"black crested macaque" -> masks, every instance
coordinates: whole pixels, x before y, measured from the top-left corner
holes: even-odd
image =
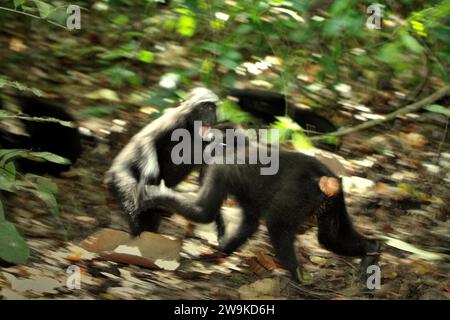
[[[257,231],[260,218],[264,217],[276,256],[284,267],[291,273],[293,278],[298,280],[298,264],[295,253],[294,244],[299,226],[311,217],[316,217],[318,226],[318,240],[327,249],[341,255],[361,257],[360,275],[365,277],[367,266],[377,263],[380,247],[379,241],[366,238],[356,231],[346,210],[341,180],[337,177],[324,165],[315,158],[299,153],[279,149],[279,170],[273,175],[261,175],[262,164],[249,164],[249,160],[242,164],[220,164],[227,150],[216,151],[230,145],[228,137],[224,145],[214,138],[214,142],[218,142],[214,148],[216,163],[207,164],[203,183],[196,197],[189,197],[167,188],[163,185],[149,187],[148,191],[152,195],[149,199],[149,205],[162,206],[195,222],[206,223],[214,221],[220,214],[220,209],[227,196],[233,196],[243,210],[243,219],[235,234],[229,237],[220,237],[218,250],[226,254],[230,254],[239,248],[251,236]],[[264,148],[266,153],[268,146],[248,141],[245,147],[239,146],[234,142],[234,154],[244,156],[247,161],[256,148]],[[245,134],[238,130],[236,136]]]
[[[310,110],[302,109],[297,107],[287,100],[286,96],[282,94],[270,91],[251,89],[228,89],[226,92],[227,95],[237,99],[237,103],[242,110],[246,111],[259,118],[267,122],[273,122],[276,120],[275,116],[282,116],[286,114],[286,107],[287,109],[287,114],[304,129],[306,130],[311,134],[334,132],[338,129],[332,122]]]
[[[209,89],[200,87],[192,90],[185,101],[180,106],[168,110],[161,116],[149,124],[136,134],[117,156],[106,174],[105,182],[111,186],[114,193],[118,198],[129,219],[131,233],[135,236],[139,235],[142,231],[157,231],[162,217],[165,213],[155,208],[147,208],[145,213],[140,214],[143,202],[142,195],[145,185],[158,185],[163,178],[168,187],[173,187],[183,180],[195,169],[199,168],[201,164],[195,163],[194,158],[195,150],[191,150],[190,163],[175,164],[172,158],[172,149],[180,142],[172,141],[172,133],[177,129],[184,129],[188,131],[192,140],[191,147],[197,137],[201,141],[201,132],[196,132],[193,121],[201,121],[202,130],[217,123],[216,108],[219,98]],[[223,234],[223,224],[222,217],[217,217],[217,225],[219,234]]]
[[[82,150],[80,133],[77,128],[67,127],[55,122],[41,122],[25,120],[21,120],[25,128],[27,135],[16,134],[3,129],[0,130],[0,147],[10,149],[29,149],[35,151],[46,151],[54,153],[70,160],[71,164],[64,165],[48,162],[41,162],[24,159],[19,159],[17,162],[21,170],[25,172],[46,173],[57,175],[70,169],[80,155]],[[43,99],[31,96],[14,96],[17,102],[25,116],[36,117],[47,117],[67,121],[75,122],[74,116],[72,116],[60,106]]]

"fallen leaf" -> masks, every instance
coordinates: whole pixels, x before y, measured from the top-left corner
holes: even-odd
[[[238,289],[241,299],[253,299],[264,296],[279,296],[281,292],[281,288],[280,281],[275,278],[265,278],[267,279],[262,279],[255,282],[251,284],[242,286]]]
[[[81,222],[86,223],[93,223],[97,221],[95,218],[87,216],[78,216],[76,217],[75,218],[75,219]]]
[[[80,245],[83,248],[91,252],[95,252],[96,253],[106,251],[111,251],[118,247],[121,244],[123,244],[130,240],[131,240],[131,236],[126,232],[110,229],[105,228],[100,230],[81,242]]]
[[[179,264],[177,262],[181,248],[181,241],[168,238],[159,234],[148,232],[143,232],[139,237],[133,238],[128,234],[121,231],[110,229],[102,229],[91,236],[82,242],[82,247],[86,249],[100,254],[103,259],[121,263],[136,265],[152,269],[156,269],[175,270]]]
[[[155,108],[151,107],[142,107],[141,109],[140,107],[140,112],[144,113],[145,114],[152,114],[158,112],[159,112],[159,110]]]
[[[390,246],[398,249],[412,253],[416,256],[421,259],[430,260],[441,260],[445,257],[443,255],[436,253],[423,250],[401,240],[393,238],[386,236],[382,236],[386,241],[385,243]]]
[[[8,288],[2,288],[2,290],[0,292],[0,296],[5,300],[26,300],[27,298],[12,290]]]
[[[153,262],[145,258],[139,256],[122,253],[118,253],[114,252],[112,253],[102,253],[101,256],[104,260],[127,264],[134,265],[146,268],[153,270],[159,270],[160,268]]]
[[[63,286],[64,284],[52,278],[40,276],[34,276],[29,279],[17,279],[14,275],[10,282],[11,289],[17,292],[31,292],[39,294],[44,293],[58,293],[55,289]]]
[[[422,134],[412,132],[410,133],[406,133],[400,132],[399,135],[400,140],[405,144],[406,144],[412,147],[420,148],[427,144],[429,142],[428,141],[425,136],[421,135]]]
[[[325,265],[327,263],[327,259],[317,256],[311,256],[310,259],[310,261],[318,265]]]
[[[86,98],[96,100],[105,100],[110,101],[119,102],[120,100],[116,92],[112,90],[104,88],[102,88],[90,93],[85,95]]]
[[[94,259],[96,255],[80,247],[73,245],[71,245],[67,248],[70,252],[67,256],[63,257],[67,260],[73,262],[78,262],[82,260],[89,260]]]
[[[159,267],[164,270],[174,271],[175,270],[179,267],[180,263],[176,261],[172,260],[168,260],[158,259],[155,262],[155,264]]]
[[[267,270],[272,271],[280,268],[281,267],[280,264],[276,262],[274,258],[266,254],[262,251],[257,251],[256,253],[256,257],[259,263],[267,269]]]
[[[9,48],[13,51],[18,52],[22,52],[28,49],[28,47],[24,44],[22,40],[17,38],[12,38],[9,43]]]
[[[131,255],[142,256],[142,254],[139,249],[138,247],[134,247],[126,245],[119,245],[115,250],[114,248],[114,252],[119,253],[127,254]]]

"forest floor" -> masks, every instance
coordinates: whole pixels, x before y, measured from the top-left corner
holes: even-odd
[[[80,248],[82,242],[103,228],[128,230],[122,211],[110,202],[110,197],[102,182],[112,159],[136,130],[148,123],[148,115],[136,109],[119,109],[101,119],[96,116],[83,118],[81,126],[99,129],[117,126],[113,119],[126,120],[125,131],[93,140],[85,139],[83,156],[69,172],[58,178],[52,178],[59,186],[57,198],[65,232],[40,200],[28,194],[16,194],[8,199],[7,218],[16,224],[26,238],[32,252],[30,260],[24,265],[0,268],[0,297],[5,299],[24,298],[71,299],[357,299],[450,299],[450,267],[449,260],[450,224],[449,215],[450,151],[447,131],[448,121],[447,117],[425,112],[401,117],[394,121],[343,137],[340,149],[335,151],[352,168],[345,183],[348,210],[357,229],[367,236],[381,238],[385,241],[380,261],[381,275],[381,289],[370,290],[359,283],[356,276],[358,259],[340,257],[321,248],[316,239],[317,228],[313,226],[298,237],[296,247],[304,278],[300,284],[292,283],[275,261],[264,224],[253,238],[238,251],[229,257],[216,260],[195,259],[196,254],[210,251],[208,244],[215,244],[215,232],[213,227],[196,225],[193,232],[187,221],[176,215],[165,219],[159,232],[182,244],[177,266],[168,270],[144,267],[111,261]],[[37,54],[28,68],[10,68],[6,70],[11,79],[26,79],[30,82],[49,85],[54,96],[70,98],[70,108],[79,113],[94,85],[102,88],[104,76],[79,70],[59,74],[60,67],[77,68],[67,56],[43,57]],[[11,43],[11,38],[26,42],[32,56],[34,48],[43,43],[42,34],[22,40],[20,34],[11,33],[0,38],[5,44]],[[68,266],[80,266],[82,274],[80,289],[71,290],[66,287]],[[239,210],[231,199],[224,205],[224,212],[230,229],[239,220]],[[178,188],[185,192],[195,192],[197,184],[194,174]],[[156,83],[160,74],[156,68],[149,71],[147,82]],[[352,121],[347,112],[340,117],[342,125]],[[120,91],[120,99],[129,101],[130,92]],[[53,41],[54,35],[47,35]]]
[[[187,221],[177,215],[165,219],[160,232],[182,242],[179,265],[175,270],[155,270],[109,261],[86,253],[79,247],[79,243],[102,228],[128,230],[122,212],[108,200],[109,196],[102,184],[103,176],[117,147],[109,148],[113,141],[93,145],[86,143],[82,159],[63,177],[53,179],[59,186],[58,198],[62,220],[67,229],[69,241],[64,240],[62,229],[37,199],[21,195],[14,196],[9,202],[10,218],[26,236],[33,255],[26,265],[2,268],[0,280],[1,294],[4,298],[125,299],[242,299],[251,298],[299,299],[352,299],[356,298],[407,299],[450,299],[448,251],[449,236],[448,205],[448,193],[450,153],[441,153],[437,162],[439,148],[446,149],[441,136],[434,138],[432,133],[442,129],[441,125],[402,120],[400,126],[406,133],[400,136],[385,128],[376,128],[344,138],[339,153],[353,164],[354,170],[346,184],[348,209],[358,230],[367,236],[378,237],[386,236],[403,241],[384,246],[380,262],[382,280],[380,289],[369,290],[359,283],[356,276],[358,260],[337,256],[321,248],[316,239],[317,228],[313,227],[298,237],[297,254],[303,269],[304,278],[301,284],[293,284],[275,263],[264,225],[260,226],[260,231],[240,250],[229,257],[210,261],[195,258],[196,254],[210,251],[208,243],[215,244],[215,232],[213,226],[195,226],[193,233]],[[66,288],[67,268],[71,265],[78,265],[82,271],[81,289],[72,291]],[[223,210],[230,230],[239,220],[239,211],[232,201],[227,201]],[[186,192],[195,192],[197,185],[194,174],[177,189]],[[381,144],[386,151],[384,155],[372,152]],[[351,161],[350,155],[358,155],[357,160]]]

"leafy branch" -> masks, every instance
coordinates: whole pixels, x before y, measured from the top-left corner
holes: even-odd
[[[67,30],[68,30],[66,26],[59,24],[44,17],[39,16],[22,11],[14,9],[4,7],[0,6],[0,10],[2,10],[12,12],[23,15],[31,17],[36,19],[43,20],[49,23],[64,29]]]
[[[17,119],[29,121],[40,122],[58,123],[61,125],[72,128],[76,128],[76,124],[74,122],[70,121],[65,121],[54,118],[48,117],[33,117],[24,115],[12,114],[6,111],[2,110],[0,110],[0,120],[5,119]]]

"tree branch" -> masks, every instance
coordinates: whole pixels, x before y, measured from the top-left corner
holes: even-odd
[[[379,119],[373,120],[357,125],[353,127],[322,135],[309,138],[312,141],[319,140],[325,137],[330,136],[341,136],[346,135],[351,133],[369,128],[394,119],[398,116],[418,110],[428,105],[450,93],[450,85],[448,85],[435,92],[429,96],[421,100],[406,106],[395,111],[389,114],[383,119]]]

